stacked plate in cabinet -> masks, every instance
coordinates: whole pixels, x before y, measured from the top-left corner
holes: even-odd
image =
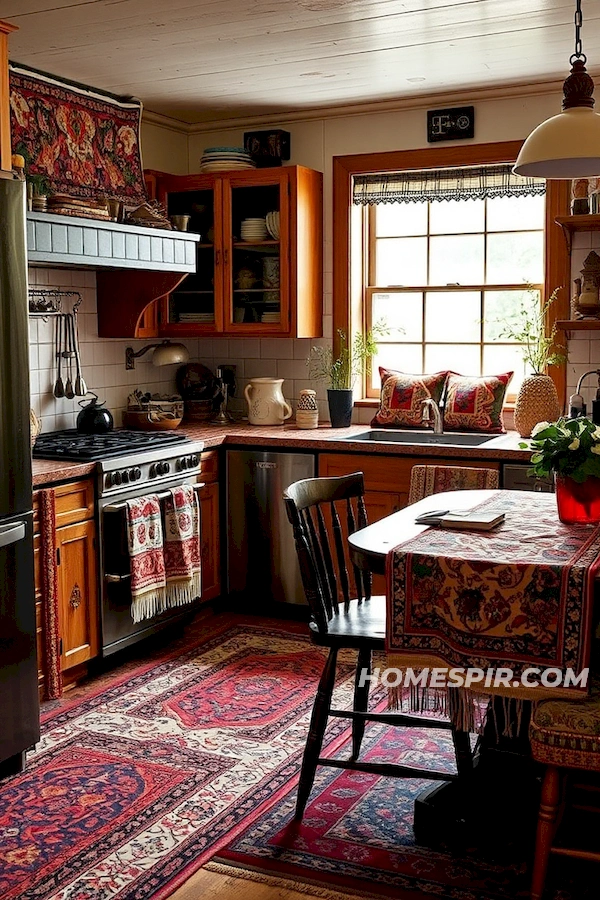
[[[265,218],[246,218],[241,222],[240,235],[242,241],[251,242],[257,242],[264,241],[268,236]]]
[[[256,164],[243,147],[213,147],[205,150],[201,158],[200,165],[200,172],[211,172],[255,168]]]
[[[271,212],[267,213],[265,221],[267,230],[271,237],[276,240],[279,240],[280,236],[280,213],[276,210]]]

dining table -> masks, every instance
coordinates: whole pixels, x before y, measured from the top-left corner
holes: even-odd
[[[408,604],[418,602],[423,566],[402,572],[407,586],[410,576],[416,585],[412,595],[406,586],[403,607],[389,591],[396,591],[395,570],[391,564],[406,555],[414,560],[416,552],[430,553],[426,560],[439,562],[438,587],[445,572],[451,580],[471,554],[477,561],[471,570],[477,572],[477,566],[494,565],[503,529],[514,555],[516,543],[519,565],[531,563],[531,571],[552,570],[553,553],[566,564],[567,573],[583,560],[593,580],[587,583],[579,571],[580,593],[575,598],[582,608],[564,606],[563,600],[574,595],[564,589],[566,575],[558,575],[554,597],[559,614],[555,645],[551,652],[564,663],[564,647],[577,645],[580,660],[592,645],[594,587],[598,584],[600,529],[590,526],[566,526],[558,520],[555,495],[501,490],[466,490],[433,494],[349,535],[350,560],[360,569],[387,576],[387,622],[386,645],[388,664],[393,665],[393,645],[404,625],[414,623]],[[468,793],[468,800],[456,794],[466,788],[446,785],[430,787],[415,802],[415,828],[419,842],[435,844],[442,835],[468,821],[473,835],[481,828],[483,818],[500,840],[499,823],[514,823],[516,796],[522,803],[523,823],[535,819],[538,799],[536,773],[529,754],[528,729],[531,700],[516,700],[491,694],[486,700],[488,715],[478,741],[478,761]],[[482,532],[461,531],[447,537],[440,534],[441,529],[415,522],[416,518],[435,511],[464,511],[482,507],[505,510],[505,522],[481,539]],[[436,647],[451,653],[463,637],[455,606],[432,618],[430,603],[428,627],[416,628],[407,645],[418,657],[420,638],[427,653],[431,650],[430,633],[436,634]],[[474,642],[481,665],[485,663],[485,647],[500,646],[492,623],[485,622],[481,634],[466,634]],[[570,633],[561,632],[561,614],[565,622],[577,621],[577,628]],[[507,716],[519,724],[509,733],[500,733]],[[445,540],[455,556],[448,566],[442,554]],[[520,648],[539,647],[529,632]],[[512,623],[508,617],[505,621],[509,643]],[[486,559],[485,546],[490,547],[490,559]],[[528,587],[535,592],[535,578]],[[514,590],[513,599],[524,595]],[[472,622],[467,622],[464,631],[468,632]],[[495,657],[489,664],[499,665]],[[446,628],[450,637],[444,642]],[[550,561],[546,567],[544,552]]]

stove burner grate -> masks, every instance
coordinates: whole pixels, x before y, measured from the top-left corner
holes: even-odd
[[[174,434],[170,432],[142,432],[127,430],[119,430],[98,435],[81,434],[73,429],[41,434],[36,441],[32,454],[34,458],[45,459],[58,459],[68,461],[94,461],[124,455],[137,451],[149,451],[171,445],[184,443],[189,440],[185,434]]]

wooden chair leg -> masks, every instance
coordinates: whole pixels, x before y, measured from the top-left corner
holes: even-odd
[[[541,900],[543,894],[550,853],[553,839],[557,824],[558,810],[560,802],[560,772],[556,766],[548,766],[543,779],[537,829],[531,890],[530,896],[532,900]]]
[[[358,653],[357,665],[355,678],[354,701],[353,707],[355,712],[366,712],[368,708],[368,704],[370,681],[366,680],[362,687],[360,685],[361,675],[366,669],[366,674],[370,675],[372,670],[372,654],[370,649],[361,648]],[[354,719],[352,726],[352,747],[351,760],[355,762],[358,758],[365,729],[365,721]]]
[[[452,733],[457,769],[459,777],[466,776],[473,771],[473,756],[472,752],[469,732],[457,730],[453,726]]]
[[[299,781],[295,814],[295,819],[301,819],[305,809],[313,784],[328,718],[335,681],[337,654],[337,648],[331,648],[320,681],[311,717],[308,737],[305,747]]]

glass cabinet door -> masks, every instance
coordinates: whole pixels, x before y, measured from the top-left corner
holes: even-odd
[[[222,329],[222,313],[219,299],[218,268],[220,252],[219,239],[220,212],[218,208],[220,191],[213,179],[206,178],[207,186],[192,189],[169,191],[167,195],[167,210],[173,224],[177,223],[176,217],[190,217],[187,221],[187,231],[200,234],[201,238],[197,246],[197,273],[189,274],[168,297],[168,330],[175,333],[179,330],[211,332]],[[181,219],[180,224],[187,220]]]
[[[223,268],[224,330],[230,333],[263,334],[286,332],[289,328],[289,268],[287,263],[289,215],[286,173],[282,170],[262,170],[223,177]]]

